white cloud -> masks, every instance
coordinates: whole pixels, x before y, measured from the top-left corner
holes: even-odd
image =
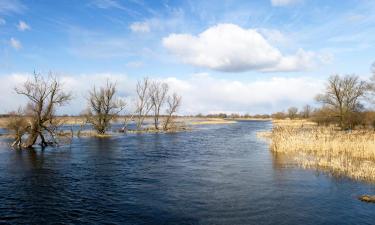
[[[138,32],[143,33],[150,32],[150,27],[148,23],[146,22],[135,22],[130,25],[130,29],[134,32]]]
[[[251,70],[266,71],[297,71],[311,68],[314,64],[314,54],[311,52],[307,52],[301,49],[294,55],[283,55],[278,49],[273,46],[255,29],[245,29],[233,24],[219,24],[208,29],[196,36],[189,34],[171,34],[167,37],[163,38],[163,44],[169,51],[177,56],[184,62],[195,66],[202,67],[225,72],[239,72]]]
[[[175,91],[182,96],[182,106],[180,110],[180,114],[188,115],[202,113],[232,112],[247,113],[270,113],[276,111],[283,110],[291,106],[295,106],[300,107],[307,103],[312,103],[315,95],[323,89],[324,85],[324,81],[308,77],[284,78],[286,77],[275,77],[252,81],[244,81],[224,79],[218,79],[206,73],[195,74],[186,79],[181,79],[174,77],[159,79],[167,82],[170,86],[171,92]],[[59,113],[77,114],[86,108],[87,97],[87,93],[94,85],[99,86],[105,83],[107,78],[113,81],[116,81],[119,92],[119,96],[129,100],[133,98],[135,94],[135,90],[136,78],[122,74],[85,74],[76,76],[63,75],[58,78],[63,82],[65,91],[71,91],[74,98],[69,105],[59,110]],[[15,94],[13,88],[26,80],[30,75],[22,74],[0,75],[0,101],[2,105],[0,113],[5,113],[12,110],[16,110],[19,106],[25,104],[25,99]],[[128,111],[130,111],[133,104],[130,101]]]
[[[1,0],[0,3],[0,14],[4,14],[19,13],[23,12],[26,8],[20,1],[16,0]]]
[[[31,29],[29,25],[25,22],[23,21],[19,21],[19,22],[17,26],[17,27],[19,31],[23,31],[30,30]]]
[[[0,19],[0,26],[3,25],[7,24],[6,23],[5,19],[1,18]]]
[[[275,77],[254,81],[243,81],[223,79],[217,79],[207,74],[199,74],[186,80],[171,78],[166,79],[170,84],[172,90],[176,90],[183,98],[181,110],[184,114],[211,113],[225,112],[230,113],[238,112],[243,113],[269,113],[286,109],[291,106],[301,107],[305,104],[313,102],[313,98],[324,86],[324,81],[306,77],[291,78],[279,77]]]
[[[144,65],[142,61],[131,61],[127,63],[126,66],[128,67],[135,68],[139,68],[143,66]]]
[[[280,31],[276,29],[268,29],[262,28],[256,30],[269,42],[273,44],[280,45],[284,45],[289,44],[290,40],[287,38],[285,34]]]
[[[103,9],[116,8],[123,9],[124,7],[119,3],[115,0],[94,0],[93,2],[92,0],[92,5],[96,6],[97,7]]]
[[[16,50],[18,50],[22,48],[22,45],[20,41],[14,38],[11,38],[9,42],[11,47],[12,47]]]
[[[302,0],[271,0],[272,7],[273,6],[277,6],[275,7],[282,6],[286,6],[290,5],[295,4],[301,1]]]

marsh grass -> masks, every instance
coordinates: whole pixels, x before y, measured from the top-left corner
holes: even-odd
[[[272,151],[276,153],[281,153],[289,155],[299,165],[305,168],[313,168],[326,171],[336,175],[343,175],[355,179],[375,182],[375,132],[370,130],[342,131],[335,127],[323,127],[317,126],[313,123],[304,121],[288,121],[281,122],[276,121],[272,130],[267,136],[271,139],[270,146]]]

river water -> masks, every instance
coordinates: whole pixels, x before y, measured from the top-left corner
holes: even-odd
[[[107,139],[86,138],[74,139],[71,145],[26,151],[10,150],[4,142],[0,143],[0,224],[230,224],[375,224],[375,205],[360,202],[357,197],[362,194],[375,194],[375,185],[334,177],[314,171],[300,169],[289,164],[270,152],[266,141],[256,138],[256,132],[272,128],[271,122],[244,121],[234,124],[212,125],[199,126],[192,131],[170,134],[136,134],[115,136]]]

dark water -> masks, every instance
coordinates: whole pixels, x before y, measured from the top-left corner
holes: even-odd
[[[0,224],[231,224],[375,224],[375,205],[363,203],[357,200],[357,196],[366,193],[375,194],[375,186],[340,178],[336,178],[301,169],[286,167],[280,158],[271,154],[265,142],[256,138],[255,133],[260,130],[270,129],[270,122],[241,122],[236,124],[203,126],[196,131],[173,134],[154,134],[119,136],[108,139],[83,138],[74,140],[71,146],[30,151],[19,151],[9,150],[4,143],[0,145]]]

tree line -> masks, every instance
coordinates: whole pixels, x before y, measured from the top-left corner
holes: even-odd
[[[314,108],[309,105],[304,106],[301,111],[295,107],[291,107],[285,112],[278,112],[272,115],[273,118],[281,119],[290,118],[288,119],[305,118],[318,123],[318,125],[336,125],[344,130],[359,128],[371,128],[375,129],[375,112],[373,109],[373,98],[375,91],[375,63],[373,69],[374,76],[370,81],[362,80],[358,75],[346,75],[342,76],[338,75],[333,75],[328,78],[324,91],[316,96],[315,99],[319,106]]]
[[[64,90],[61,82],[52,73],[45,77],[40,74],[34,73],[33,77],[20,86],[15,88],[16,93],[23,96],[27,99],[27,105],[22,107],[16,112],[12,112],[6,128],[14,132],[15,138],[12,146],[23,148],[31,148],[39,140],[42,147],[57,144],[57,133],[58,129],[63,123],[56,114],[57,109],[62,106],[67,105],[72,99],[72,94]],[[145,78],[142,80],[138,81],[136,87],[135,108],[134,112],[130,114],[130,120],[134,120],[136,125],[136,130],[144,130],[145,118],[149,116],[153,116],[153,126],[155,130],[162,130],[166,131],[173,128],[175,115],[181,104],[181,97],[176,93],[170,93],[168,84],[160,81]],[[118,91],[115,82],[108,80],[103,86],[98,87],[94,86],[88,93],[87,101],[88,105],[87,109],[83,113],[86,123],[91,124],[98,134],[105,134],[110,127],[112,122],[127,108],[128,103],[117,96]],[[128,118],[125,117],[123,132],[127,127]],[[160,120],[163,115],[163,121]]]

